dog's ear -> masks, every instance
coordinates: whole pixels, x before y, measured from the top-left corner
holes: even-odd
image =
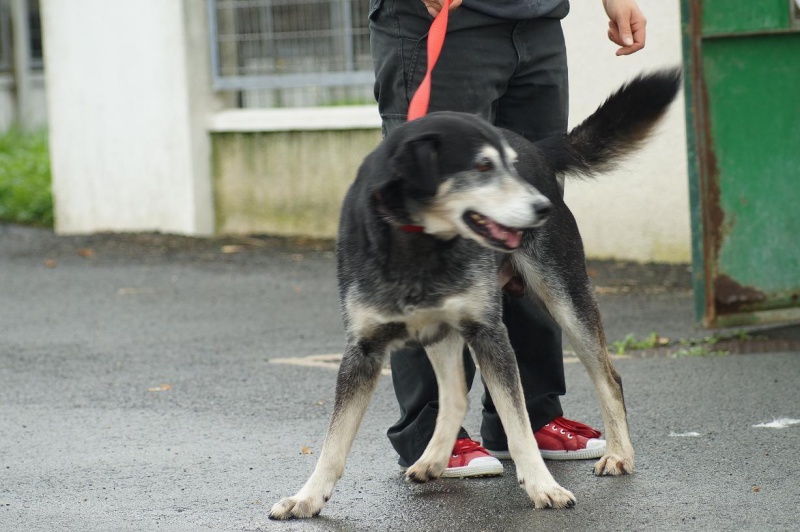
[[[439,153],[440,139],[438,135],[426,133],[403,140],[399,143],[390,158],[390,167],[391,181],[403,183],[403,188],[412,194],[425,196],[434,195],[437,191],[440,180],[440,168]]]
[[[647,139],[661,119],[680,89],[682,77],[681,70],[675,67],[640,76],[625,84],[608,98],[596,111],[564,137],[549,138],[536,143],[537,147],[542,151],[557,174],[573,173],[587,175],[610,170],[626,155],[634,151]]]

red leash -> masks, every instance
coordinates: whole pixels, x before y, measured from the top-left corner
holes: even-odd
[[[442,9],[433,21],[428,35],[427,50],[427,69],[426,74],[411,100],[407,116],[407,121],[411,121],[426,115],[428,110],[431,90],[431,80],[432,72],[443,46],[447,27],[450,0],[444,0]],[[400,230],[410,233],[421,233],[425,231],[423,226],[408,224],[399,226]]]
[[[450,0],[444,0],[443,5],[441,10],[432,23],[428,36],[427,47],[427,71],[425,76],[415,93],[410,103],[407,118],[408,122],[414,120],[427,114],[430,99],[431,89],[431,78],[433,69],[437,61],[443,45],[447,28]]]

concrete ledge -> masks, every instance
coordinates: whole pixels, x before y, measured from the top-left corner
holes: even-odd
[[[223,111],[212,116],[209,122],[209,131],[216,133],[230,133],[296,131],[348,130],[363,129],[380,129],[381,121],[376,104],[367,106],[350,106],[315,108],[269,109],[239,109]]]
[[[263,234],[292,235],[333,238],[336,234],[341,203],[348,186],[355,178],[363,158],[381,141],[380,129],[353,128],[306,131],[254,131],[216,132],[212,133],[214,190],[217,234]]]

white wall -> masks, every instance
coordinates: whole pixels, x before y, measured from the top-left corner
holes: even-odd
[[[618,258],[647,261],[690,262],[690,228],[684,108],[682,92],[679,100],[673,105],[662,128],[646,147],[614,173],[586,181],[572,180],[567,182],[565,198],[577,219],[589,256],[597,258]],[[620,84],[640,72],[664,66],[678,66],[682,62],[679,0],[638,0],[648,20],[646,48],[631,56],[619,57],[613,55],[617,47],[606,38],[607,19],[600,0],[572,0],[571,14],[563,21],[568,50],[571,90],[570,125],[574,126],[587,116]]]
[[[62,233],[154,230],[177,233],[208,234],[213,230],[209,145],[204,123],[211,106],[204,2],[197,0],[43,0],[42,6],[54,195],[56,207],[56,230]]]

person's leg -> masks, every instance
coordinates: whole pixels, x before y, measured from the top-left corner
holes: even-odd
[[[514,42],[519,58],[519,62],[504,94],[497,103],[495,125],[521,134],[532,141],[566,133],[568,108],[568,86],[566,53],[560,21],[556,19],[543,18],[518,22],[514,32]],[[563,367],[563,354],[560,328],[544,309],[526,299],[504,295],[504,319],[520,370],[526,404],[534,432],[562,414],[559,397],[566,392]],[[483,397],[484,411],[481,433],[484,446],[493,450],[503,450],[507,448],[506,436],[488,390]]]
[[[494,18],[460,7],[451,13],[446,39],[433,75],[429,112],[442,111],[457,111],[478,115],[494,123],[495,107],[517,65],[517,53],[514,42],[514,22]],[[371,49],[376,77],[375,94],[383,124],[384,134],[406,121],[408,105],[417,87],[425,75],[427,60],[427,35],[432,20],[421,1],[384,0],[381,8],[374,14],[370,25]]]
[[[478,114],[489,120],[493,119],[494,103],[505,89],[505,84],[517,65],[513,41],[513,23],[490,18],[460,7],[451,17],[445,45],[434,73],[430,111],[451,110]],[[431,20],[422,2],[385,0],[380,8],[370,16],[371,47],[376,75],[375,93],[383,123],[384,135],[405,121],[409,102],[426,71],[426,35],[430,27]],[[401,413],[400,419],[387,431],[390,441],[400,456],[400,465],[408,467],[421,456],[432,436],[438,411],[438,390],[435,376],[423,348],[401,350],[391,355],[392,377]],[[471,387],[476,369],[470,353],[465,349],[464,359],[467,388]],[[469,436],[462,427],[458,438]],[[500,41],[506,49],[497,49]]]
[[[514,30],[514,43],[519,61],[505,92],[497,103],[495,125],[517,132],[533,142],[550,136],[566,134],[567,130],[568,108],[568,76],[566,50],[560,19],[541,18],[518,22]]]

